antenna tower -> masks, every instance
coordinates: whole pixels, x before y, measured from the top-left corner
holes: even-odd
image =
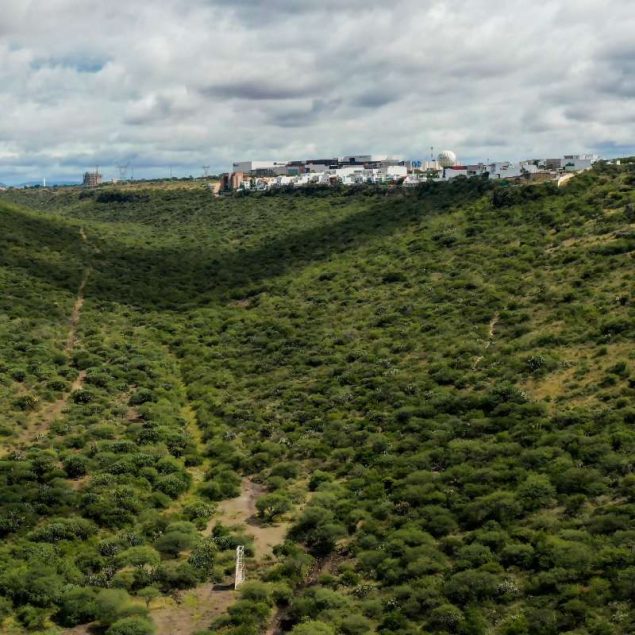
[[[203,174],[204,178],[207,178],[209,174],[210,165],[204,165],[203,167],[202,165]]]
[[[117,166],[119,173],[119,181],[123,181],[127,180],[128,173],[129,163],[125,163],[127,164],[117,165]]]
[[[236,557],[235,580],[235,584],[234,588],[236,589],[243,583],[245,579],[244,556],[244,545],[239,545],[236,549]]]

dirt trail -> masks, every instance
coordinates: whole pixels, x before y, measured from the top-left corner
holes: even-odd
[[[170,598],[162,600],[163,605],[151,610],[151,616],[157,627],[157,635],[191,635],[198,631],[208,629],[211,622],[225,612],[237,599],[236,591],[231,587],[207,583],[190,590],[178,593],[175,600]],[[256,501],[265,491],[261,485],[254,483],[249,477],[242,480],[240,496],[223,501],[219,505],[217,512],[209,523],[204,533],[208,536],[215,524],[219,522],[227,526],[237,526],[253,536],[256,560],[261,560],[271,554],[274,546],[281,543],[284,539],[289,523],[280,523],[269,526],[261,524],[257,517]]]
[[[238,598],[233,586],[206,583],[195,588],[177,593],[174,597],[162,598],[150,606],[150,615],[157,627],[157,635],[188,635],[208,629],[213,620],[223,614]],[[289,523],[281,523],[271,526],[260,525],[257,515],[256,501],[265,491],[263,486],[255,483],[250,478],[244,478],[241,485],[241,492],[238,497],[221,502],[217,512],[205,531],[208,535],[215,523],[220,522],[228,526],[246,527],[248,533],[254,536],[256,560],[269,556],[274,546],[282,542],[286,533]],[[91,624],[64,630],[65,635],[89,635]],[[320,564],[319,571],[325,567],[326,561]],[[278,613],[275,620],[281,619],[283,614]]]
[[[271,555],[273,547],[283,542],[290,523],[284,522],[268,525],[262,523],[257,516],[256,500],[265,493],[264,487],[255,483],[246,477],[242,483],[240,497],[222,501],[219,505],[218,511],[208,525],[208,533],[216,522],[229,526],[246,526],[246,532],[254,538],[255,557],[258,561]]]
[[[559,188],[565,185],[575,176],[577,176],[573,173],[569,173],[571,174],[566,174],[557,179],[557,184],[558,188]]]
[[[265,493],[265,488],[261,485],[254,483],[249,477],[242,480],[241,493],[239,497],[220,502],[218,512],[208,526],[208,532],[217,521],[229,526],[246,526],[246,532],[254,538],[255,559],[258,561],[271,556],[275,546],[282,543],[290,526],[290,522],[280,522],[274,525],[263,525],[257,516],[256,500]],[[277,613],[271,627],[266,633],[275,633],[270,629],[278,626],[282,613]]]
[[[63,394],[60,398],[53,402],[45,404],[42,409],[33,413],[29,418],[29,424],[18,434],[17,443],[23,443],[39,439],[46,433],[50,426],[64,411],[72,393],[82,389],[86,376],[86,372],[82,370],[73,382],[69,390]],[[91,272],[91,268],[87,266],[84,270],[73,306],[69,322],[69,327],[64,348],[64,352],[67,357],[71,356],[77,342],[77,330],[79,325],[84,299],[85,288]],[[79,231],[82,242],[87,243],[87,236],[82,226]]]
[[[191,590],[179,593],[176,600],[170,598],[165,601],[165,605],[155,609],[151,609],[151,616],[157,627],[157,635],[192,635],[197,632],[207,630],[213,620],[226,611],[236,598],[234,589],[217,589],[212,583],[208,583]]]
[[[488,338],[486,344],[485,342],[484,351],[487,351],[493,343],[495,336],[495,329],[500,317],[499,313],[497,311],[493,317],[489,324],[488,333]],[[473,370],[476,370],[483,359],[485,355],[479,355],[475,360],[473,366]]]
[[[66,407],[70,396],[74,391],[81,390],[85,381],[86,371],[81,371],[70,387],[70,390],[57,400],[53,402],[46,404],[42,410],[36,413],[34,417],[35,421],[35,425],[30,425],[22,431],[17,440],[23,443],[32,440],[37,440],[43,436],[49,428],[52,423],[62,414]]]
[[[71,355],[76,343],[76,334],[79,323],[81,312],[84,302],[84,293],[85,287],[91,272],[91,268],[86,268],[83,274],[76,299],[73,306],[70,321],[70,325],[66,343],[64,350],[67,355]]]
[[[245,524],[257,513],[256,502],[259,497],[264,493],[264,488],[247,478],[242,480],[240,496],[234,498],[225,500],[220,502],[218,510],[218,514],[214,521],[220,520],[224,524],[232,525]]]
[[[96,631],[92,628],[94,624],[86,624],[80,625],[70,628],[65,629],[62,631],[64,635],[92,635]]]
[[[486,344],[485,348],[489,348],[493,341],[495,334],[495,328],[499,320],[499,313],[497,312],[493,317],[489,324],[488,337],[488,341]]]

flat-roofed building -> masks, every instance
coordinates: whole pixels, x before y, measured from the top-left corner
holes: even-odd
[[[289,162],[285,161],[241,161],[233,163],[233,172],[241,172],[245,174],[256,175],[273,175],[276,169],[285,168]]]
[[[581,155],[565,155],[562,162],[564,170],[568,172],[575,172],[589,169],[599,160],[599,156],[591,154],[585,154]]]
[[[547,170],[559,170],[562,168],[563,160],[560,158],[555,158],[551,159],[545,159],[544,165]]]

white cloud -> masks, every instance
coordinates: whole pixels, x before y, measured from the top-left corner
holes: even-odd
[[[137,175],[165,175],[171,165],[189,175],[205,163],[220,171],[241,158],[300,158],[304,156],[386,151],[416,158],[427,156],[429,145],[453,147],[462,158],[475,159],[552,155],[580,151],[632,152],[635,147],[635,50],[631,41],[635,26],[635,5],[621,0],[513,0],[495,5],[481,0],[451,3],[439,0],[348,1],[258,0],[166,0],[160,3],[79,3],[74,0],[4,0],[0,28],[0,181],[18,181],[42,175],[77,178],[83,170],[97,163],[114,176],[116,163],[134,162]]]

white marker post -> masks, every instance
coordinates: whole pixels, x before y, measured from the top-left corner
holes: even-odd
[[[235,580],[235,590],[243,583],[245,579],[244,558],[244,546],[241,545],[236,547],[236,557]]]

